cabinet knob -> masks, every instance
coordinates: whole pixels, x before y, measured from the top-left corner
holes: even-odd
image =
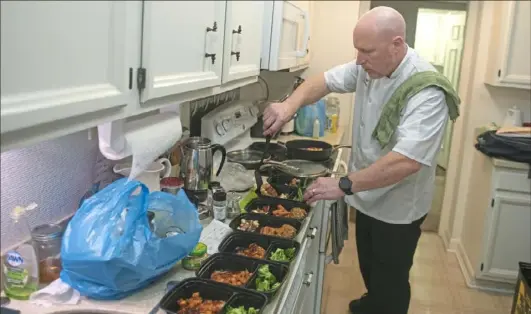
[[[235,34],[240,34],[242,33],[242,29],[241,25],[239,25],[237,30],[232,30],[232,33]]]
[[[213,65],[214,63],[215,65],[216,55],[216,54],[205,53],[205,58],[209,58],[210,57]]]
[[[313,227],[315,228],[310,228],[313,230],[306,236],[309,238],[314,239],[317,233],[317,227]]]
[[[231,55],[235,55],[236,56],[236,60],[239,61],[240,57],[240,52],[237,52],[231,51]]]
[[[214,21],[212,29],[211,27],[207,27],[206,30],[208,32],[217,32],[218,26],[217,28],[217,23],[218,22]]]
[[[313,278],[313,272],[308,272],[310,273],[306,273],[307,278],[303,281],[303,284],[307,286],[310,286],[311,283]]]

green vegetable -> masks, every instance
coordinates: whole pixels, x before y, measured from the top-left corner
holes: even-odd
[[[262,292],[267,292],[276,290],[280,285],[276,278],[269,270],[269,265],[261,265],[258,270],[258,274],[257,278],[255,282],[256,284],[256,290]]]
[[[227,312],[226,314],[258,314],[258,310],[252,307],[250,307],[247,311],[244,306],[241,306],[237,308],[228,307]]]
[[[270,257],[271,260],[275,261],[284,262],[288,262],[292,260],[295,256],[295,248],[283,249],[278,248]]]

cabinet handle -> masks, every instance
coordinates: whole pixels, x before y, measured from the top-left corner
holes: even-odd
[[[311,283],[313,278],[313,272],[308,272],[310,273],[306,273],[307,278],[303,281],[303,284],[307,286],[310,286]]]
[[[231,51],[231,56],[234,55],[236,56],[236,60],[239,61],[240,57],[240,52],[237,52]]]
[[[311,227],[312,231],[306,236],[309,238],[314,239],[316,235],[317,231],[318,228],[316,227],[312,228]]]
[[[212,29],[211,27],[207,27],[206,30],[208,32],[217,32],[218,26],[217,28],[217,23],[218,22],[214,21]]]
[[[242,29],[241,25],[239,25],[237,30],[232,30],[232,33],[235,34],[240,34],[242,33]]]
[[[205,53],[205,58],[209,58],[210,57],[213,65],[214,63],[215,65],[216,55],[216,54]]]

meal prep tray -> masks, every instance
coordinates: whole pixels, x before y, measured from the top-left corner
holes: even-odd
[[[268,216],[271,216],[286,219],[294,219],[300,221],[302,221],[307,218],[312,207],[307,204],[295,201],[281,199],[263,198],[256,198],[246,205],[245,210],[248,214],[266,215],[262,214],[252,213],[252,210],[259,209],[265,206],[270,206]],[[300,208],[306,211],[306,216],[303,218],[292,218],[277,216],[273,215],[273,211],[277,209],[276,206],[281,204],[287,211],[291,211],[294,208]]]
[[[279,186],[288,186],[292,188],[300,188],[304,194],[305,189],[315,180],[311,178],[296,178],[296,177],[285,174],[279,174],[277,175],[273,175],[268,177],[267,182],[273,186],[274,187],[281,185]],[[297,179],[299,181],[296,186],[290,185],[290,183],[293,179]]]
[[[300,249],[300,244],[295,241],[262,235],[254,234],[233,233],[226,237],[219,246],[218,251],[222,253],[228,253],[237,254],[237,248],[247,248],[250,244],[255,243],[266,250],[265,256],[265,260],[275,263],[281,263],[289,265],[294,260],[295,260]],[[295,248],[295,253],[293,259],[288,262],[276,261],[270,260],[270,256],[278,249],[289,249],[291,248]]]
[[[242,214],[233,219],[229,225],[230,227],[237,232],[243,233],[260,234],[260,230],[265,226],[273,227],[274,228],[278,228],[285,224],[291,225],[296,229],[296,233],[294,237],[296,237],[300,230],[301,226],[301,222],[293,219],[288,219],[271,216],[267,215],[259,214],[252,214],[248,213],[246,214]],[[242,219],[249,220],[255,220],[259,222],[259,226],[255,232],[246,231],[238,230]],[[280,237],[272,236],[271,237],[282,239],[288,239]],[[263,235],[266,236],[271,236],[269,235]]]
[[[299,192],[298,187],[293,187],[286,185],[279,184],[275,184],[267,183],[269,184],[276,190],[279,195],[281,194],[285,194],[287,195],[287,199],[290,200],[296,201],[299,197]],[[284,198],[263,195],[260,189],[260,192],[259,197],[276,200],[283,200]]]
[[[181,309],[177,300],[184,298],[190,298],[194,292],[199,292],[202,299],[209,300],[221,300],[226,302],[221,313],[226,313],[228,307],[236,308],[243,305],[246,309],[253,307],[261,313],[268,301],[265,295],[245,289],[226,285],[208,280],[197,278],[189,278],[182,281],[164,295],[160,302],[160,308],[167,313],[175,314]]]
[[[272,263],[268,261],[253,259],[241,256],[223,253],[216,253],[209,257],[202,265],[200,269],[196,272],[196,276],[203,279],[207,279],[214,282],[214,281],[210,279],[213,272],[218,271],[240,271],[247,270],[252,273],[252,275],[243,288],[251,290],[255,293],[261,293],[267,296],[269,301],[278,291],[284,282],[289,269],[286,265],[276,263]],[[256,292],[256,281],[258,273],[258,268],[265,264],[269,265],[269,270],[276,278],[277,282],[280,282],[280,286],[275,290],[268,292]],[[234,287],[228,284],[218,283],[224,286]]]

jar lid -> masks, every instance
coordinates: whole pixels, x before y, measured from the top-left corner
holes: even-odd
[[[63,232],[63,227],[62,229],[59,225],[53,224],[42,224],[44,225],[35,226],[37,227],[33,228],[31,233],[33,238],[36,240],[49,240],[61,237]]]
[[[209,183],[209,189],[220,187],[221,187],[221,186],[220,182],[217,181],[213,181]]]
[[[213,194],[213,200],[216,201],[225,201],[227,196],[225,191],[218,191]]]
[[[207,251],[207,245],[201,242],[199,242],[193,250],[193,251],[189,253],[190,256],[199,257],[204,255]]]

